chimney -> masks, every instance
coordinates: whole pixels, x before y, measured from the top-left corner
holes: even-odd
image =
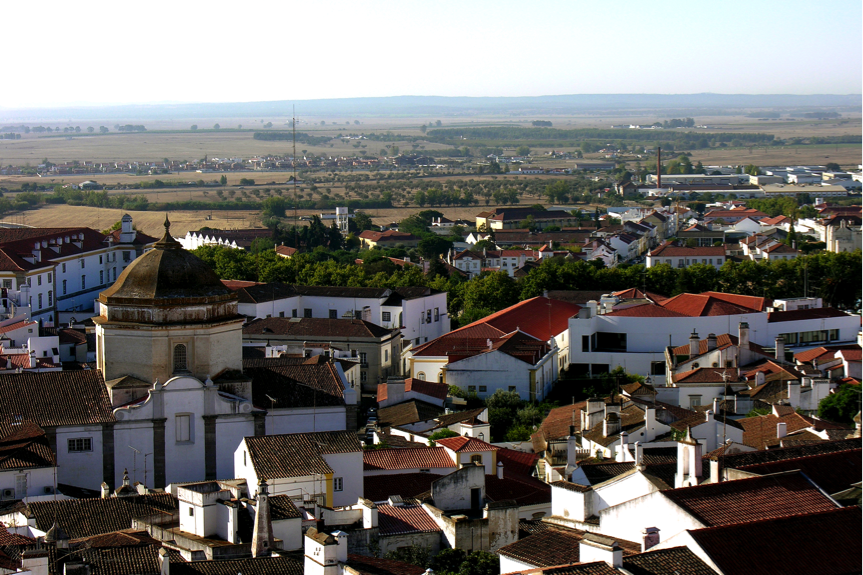
[[[655,527],[647,527],[642,532],[643,535],[641,552],[643,553],[660,543],[659,529]]]
[[[105,482],[104,481],[101,485],[101,496],[102,498],[106,498],[110,497],[110,489],[109,485]]]
[[[662,167],[661,162],[661,147],[657,147],[657,179],[656,188],[659,189],[662,187],[661,178]]]
[[[592,562],[603,561],[613,568],[620,568],[622,565],[622,550],[616,540],[593,533],[586,533],[579,543],[579,559],[581,563],[588,563]]]
[[[158,559],[160,567],[160,575],[170,575],[170,560],[169,553],[166,548],[163,547],[158,550]]]
[[[497,465],[497,475],[498,479],[503,479],[504,477],[504,465],[503,463],[499,461]],[[569,453],[569,448],[568,450],[568,455]]]
[[[778,439],[781,439],[787,436],[787,424],[784,422],[778,422],[776,425],[776,434]]]
[[[685,438],[677,443],[677,470],[675,478],[675,488],[685,487],[697,485],[702,474],[701,445],[691,437],[691,429],[687,428]]]
[[[575,435],[575,427],[574,425],[570,427],[569,437],[568,435],[567,440],[567,468],[570,469],[576,466],[576,461],[577,439]]]
[[[719,473],[719,462],[718,457],[714,458],[711,458],[709,462],[710,468],[710,476],[711,482],[716,483],[720,482]]]
[[[619,462],[625,462],[628,451],[627,447],[628,445],[628,434],[624,431],[620,431],[620,444],[616,459]]]
[[[635,466],[639,471],[643,471],[647,468],[644,464],[643,455],[643,445],[639,442],[635,442],[634,446],[635,448]]]
[[[775,340],[775,356],[778,361],[785,361],[785,343],[784,336],[780,334]]]
[[[707,351],[711,351],[717,348],[717,338],[715,334],[711,333],[709,333],[707,339]]]
[[[689,339],[690,357],[698,356],[699,352],[699,336],[694,329]]]
[[[268,556],[271,552],[273,541],[273,534],[271,517],[268,499],[268,489],[266,481],[262,477],[258,484],[258,490],[252,542],[252,557]]]
[[[28,571],[34,575],[49,575],[49,553],[47,549],[31,549],[23,552],[21,556],[23,570]]]
[[[719,413],[719,398],[714,396],[712,408],[713,413]]]
[[[739,331],[739,350],[749,350],[749,324],[746,322],[740,322],[738,327]]]
[[[369,500],[360,498],[360,500],[362,511],[363,529],[378,528],[378,509],[375,503],[374,503]]]

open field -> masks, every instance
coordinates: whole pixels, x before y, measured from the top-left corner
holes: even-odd
[[[184,130],[196,120],[150,123],[148,132],[128,133],[57,135],[24,134],[20,140],[0,140],[0,165],[36,165],[46,158],[55,163],[67,161],[100,161],[121,160],[158,161],[163,159],[190,160],[206,157],[248,157],[270,154],[289,154],[293,144],[289,141],[260,141],[252,138],[256,126],[238,119],[221,121],[222,131],[202,129],[211,123],[197,122],[203,128],[196,131],[156,131],[161,130]],[[344,123],[350,119],[326,119],[326,125],[304,121],[297,128],[300,132],[335,138],[353,133],[393,133],[393,138],[384,141],[354,140],[336,140],[318,147],[297,143],[298,152],[329,155],[348,155],[363,153],[377,156],[386,144],[395,144],[403,151],[431,152],[444,146],[426,141],[413,143],[399,140],[394,134],[416,137],[423,136],[418,126],[428,122],[428,118],[398,118],[394,119],[364,119],[360,125]],[[709,126],[704,132],[758,132],[774,134],[778,138],[850,135],[861,136],[861,118],[857,115],[847,115],[837,120],[786,119],[763,121],[741,116],[696,117],[696,123]],[[742,164],[750,163],[801,164],[824,163],[825,156],[841,165],[855,166],[861,163],[861,147],[856,145],[825,150],[816,146],[776,147],[750,152],[748,148],[729,148],[694,151],[693,162],[700,159],[703,163]],[[613,124],[648,124],[668,118],[632,115],[619,117],[605,116],[541,117],[552,121],[555,128],[607,128]],[[533,118],[442,119],[442,128],[496,125],[511,126],[528,126]],[[572,146],[551,144],[534,148],[539,155],[551,149],[572,150]],[[290,130],[289,119],[281,117],[273,120],[273,130]],[[96,122],[80,124],[85,131],[88,125],[100,125]]]
[[[93,207],[58,205],[46,205],[34,210],[6,215],[0,219],[0,223],[22,224],[37,227],[55,227],[84,226],[99,230],[106,229],[118,221],[126,213],[130,214],[137,229],[151,236],[161,237],[164,231],[163,224],[166,213],[154,211],[128,211]],[[260,212],[242,211],[214,211],[211,220],[205,220],[211,212],[199,211],[170,211],[169,215],[172,235],[177,237],[185,235],[187,231],[195,231],[205,226],[217,229],[237,229],[261,227]],[[374,224],[384,224],[401,220],[421,209],[413,206],[408,208],[396,208],[365,211],[372,217]],[[434,208],[450,219],[466,219],[474,222],[474,215],[487,208],[484,206],[452,208]],[[298,210],[298,216],[319,214],[321,210]]]

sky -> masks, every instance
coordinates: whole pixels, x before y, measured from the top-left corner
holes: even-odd
[[[860,94],[863,81],[861,0],[776,0],[533,1],[419,0],[201,2],[150,0],[139,2],[49,0],[41,3],[14,1],[4,7],[4,66],[0,76],[0,108],[175,102],[227,102],[411,95],[436,96],[529,96],[592,93]]]

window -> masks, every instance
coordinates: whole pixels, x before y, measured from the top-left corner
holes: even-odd
[[[582,335],[582,351],[583,353],[590,352],[590,337],[586,335]]]
[[[389,351],[390,350],[386,349],[384,351],[384,361],[385,363],[389,361]]]
[[[66,273],[66,264],[64,261],[61,266],[62,273]]]
[[[476,392],[476,386],[473,386],[469,385],[468,388],[468,392]]]
[[[620,351],[625,352],[627,349],[627,333],[601,332],[597,332],[597,350],[606,351]]]
[[[100,270],[99,275],[100,279],[99,280],[99,284],[102,285],[104,284],[104,271]]]
[[[82,257],[81,259],[79,259],[80,268],[83,269],[85,268],[85,261]]]
[[[417,379],[424,381],[426,380],[426,374],[423,372],[418,372],[416,378],[417,376]]]
[[[48,273],[47,276],[47,281],[50,285],[52,282],[52,273]]]
[[[829,340],[831,341],[835,341],[839,340],[839,330],[837,329],[833,329],[829,330]]]
[[[390,322],[391,320],[391,312],[384,311],[383,313],[382,311],[382,322]]]
[[[189,511],[188,515],[191,517],[195,516],[194,515],[194,508],[190,506],[188,511]]]
[[[284,311],[280,311],[279,313],[279,317],[283,318],[285,317],[285,313]]]
[[[366,371],[361,371],[361,382],[367,382],[368,377]]]
[[[508,391],[512,392],[516,391],[516,386],[509,386],[508,389]]]
[[[41,274],[39,275],[37,275],[37,286],[41,286],[42,284],[42,278]]]
[[[298,310],[296,309],[292,309],[292,316],[290,317],[297,318],[298,316]]]
[[[361,352],[359,353],[360,363],[362,367],[368,367],[367,354],[366,352]]]
[[[131,252],[125,251],[123,253],[123,261],[125,262],[129,262],[131,259]]]
[[[117,269],[115,266],[113,269],[113,280],[115,280],[116,282],[117,276]]]
[[[177,414],[175,418],[176,442],[180,443],[184,443],[192,442],[191,414]]]
[[[99,258],[99,264],[103,264],[103,255],[100,255]]]
[[[474,454],[476,455],[472,455],[470,461],[475,464],[481,465],[483,464],[482,455],[478,454]]]
[[[304,311],[304,317],[307,318],[312,318],[312,309],[309,308],[305,308]]]
[[[68,452],[72,453],[83,452],[88,452],[92,451],[92,438],[78,438],[74,439],[68,439]]]
[[[479,386],[479,391],[482,392],[487,392],[487,386]]]
[[[810,343],[826,341],[829,333],[825,330],[814,330],[816,331],[800,332],[800,343],[803,345]]]
[[[789,333],[779,334],[784,338],[786,345],[796,345],[798,342],[798,333]]]
[[[650,368],[650,374],[654,376],[662,376],[666,375],[666,365],[664,361],[652,361]]]
[[[81,290],[86,289],[86,275],[82,275],[81,278]]]
[[[49,307],[53,306],[53,292],[54,291],[50,290],[48,292],[48,305]]]
[[[333,480],[333,490],[336,491],[343,491],[343,478],[339,477],[334,477]]]
[[[439,308],[435,308],[434,311],[434,321],[437,322],[439,321],[440,317]]]
[[[426,313],[426,323],[431,323],[432,321],[432,311],[430,308]]]
[[[67,291],[67,280],[62,280],[62,294],[65,295],[66,295]]]
[[[173,355],[173,360],[174,372],[187,370],[187,349],[185,344],[178,344],[174,346]]]
[[[690,395],[689,398],[690,409],[693,409],[701,405],[701,401],[702,397],[701,395]]]
[[[333,309],[329,309],[331,310],[328,310],[328,315],[329,319],[337,319],[337,310]]]
[[[37,309],[42,309],[43,305],[42,307],[43,301],[42,295],[40,292],[37,297],[38,304]]]

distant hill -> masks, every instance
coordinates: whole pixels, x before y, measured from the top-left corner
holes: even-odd
[[[356,119],[368,117],[426,116],[430,118],[497,114],[523,116],[593,113],[661,111],[666,114],[675,111],[713,115],[738,113],[743,109],[780,109],[827,108],[861,111],[861,95],[755,95],[737,94],[731,95],[704,93],[697,94],[591,94],[527,97],[464,97],[408,96],[229,103],[169,104],[53,108],[49,109],[0,109],[0,122],[25,121],[112,120],[165,120],[195,118],[259,118],[290,117],[293,105],[301,117],[337,117],[341,119]]]

